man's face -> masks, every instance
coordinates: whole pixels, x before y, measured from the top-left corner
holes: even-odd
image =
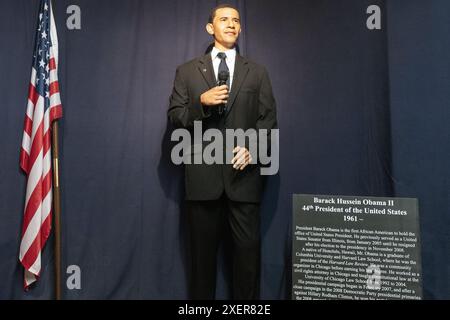
[[[216,11],[215,16],[212,23],[208,23],[206,27],[209,34],[213,35],[215,39],[216,43],[222,46],[227,49],[233,48],[235,44],[241,31],[240,19],[239,12],[232,8],[221,8]]]

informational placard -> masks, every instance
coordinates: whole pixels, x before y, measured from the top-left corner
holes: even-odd
[[[401,198],[359,197],[315,195],[293,195],[293,241],[292,296],[293,300],[316,299],[352,299],[356,300],[379,299],[422,299],[421,250],[417,199]]]

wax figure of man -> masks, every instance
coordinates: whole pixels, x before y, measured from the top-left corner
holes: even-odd
[[[190,298],[195,299],[214,299],[216,288],[216,272],[218,247],[226,229],[231,232],[232,246],[232,290],[234,299],[259,299],[260,265],[260,219],[259,210],[263,187],[263,180],[258,163],[254,160],[257,155],[251,155],[247,145],[234,145],[232,149],[231,161],[217,164],[185,164],[185,186],[187,206],[190,255]],[[206,29],[208,33],[214,37],[214,47],[210,53],[183,64],[177,68],[168,114],[172,125],[193,131],[195,121],[201,121],[203,131],[213,128],[221,131],[225,140],[225,129],[272,129],[277,127],[276,107],[268,74],[265,68],[239,55],[236,51],[236,42],[241,31],[240,15],[237,9],[229,5],[220,5],[212,10]],[[217,85],[219,72],[227,72],[229,76],[225,85]],[[193,154],[197,150],[192,146]]]

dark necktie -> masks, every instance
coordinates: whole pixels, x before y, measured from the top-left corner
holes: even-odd
[[[218,77],[220,73],[224,71],[229,75],[229,69],[226,63],[226,54],[223,52],[219,52],[217,55],[218,58],[221,59],[218,70]],[[226,103],[225,105],[221,105],[218,109],[219,115],[222,115],[225,111],[226,113],[227,108]],[[226,84],[230,89],[230,76],[229,76],[226,82]]]
[[[218,75],[221,71],[225,71],[229,73],[229,69],[226,63],[226,54],[223,52],[219,52],[217,55],[218,58],[221,59],[218,70]],[[228,77],[227,81],[226,85],[227,83],[228,88],[230,88],[230,77]]]

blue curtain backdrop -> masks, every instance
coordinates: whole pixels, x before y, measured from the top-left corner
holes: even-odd
[[[242,0],[230,2],[240,7],[244,29],[240,41],[240,53],[268,67],[277,101],[280,132],[280,173],[269,180],[262,208],[262,299],[289,299],[290,281],[292,193],[415,197],[419,199],[422,240],[424,296],[431,299],[450,299],[450,203],[449,199],[450,119],[450,36],[450,3],[445,0],[422,1],[336,0]],[[219,1],[57,0],[54,5],[60,45],[60,83],[64,113],[61,123],[61,166],[63,241],[63,271],[71,264],[81,267],[81,290],[64,290],[65,299],[183,299],[187,297],[182,168],[170,163],[170,128],[167,123],[166,112],[176,66],[203,53],[211,40],[204,29],[209,10]],[[17,264],[26,178],[19,170],[19,154],[36,23],[38,0],[1,0],[0,5],[0,59],[1,63],[0,96],[0,299],[47,299],[53,297],[52,237],[44,250],[42,278],[31,291],[22,290],[22,268]],[[382,8],[382,30],[371,31],[366,28],[366,8],[374,3]],[[73,3],[81,8],[81,30],[67,30],[67,7]],[[220,261],[218,298],[228,298],[226,262]]]

